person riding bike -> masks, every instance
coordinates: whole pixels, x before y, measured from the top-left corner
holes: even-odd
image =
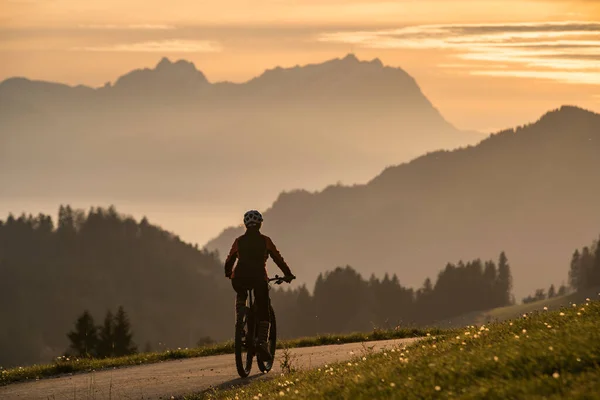
[[[263,220],[261,213],[255,210],[249,210],[244,216],[245,234],[236,238],[226,259],[224,267],[226,277],[231,279],[233,288],[236,292],[236,321],[239,321],[240,311],[246,304],[248,288],[254,290],[258,316],[258,340],[257,349],[266,360],[271,360],[272,356],[269,351],[267,343],[270,325],[268,276],[265,268],[269,255],[284,274],[283,280],[289,283],[296,278],[271,239],[260,232]],[[234,267],[237,258],[238,264]]]

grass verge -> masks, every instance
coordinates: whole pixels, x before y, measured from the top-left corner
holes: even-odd
[[[600,399],[600,301],[587,301],[555,311],[541,311],[523,315],[513,320],[482,326],[469,326],[451,335],[440,336],[433,333],[418,343],[408,347],[390,348],[371,354],[364,354],[346,362],[333,364],[314,370],[296,372],[268,380],[260,380],[242,387],[187,396],[186,400],[223,399],[254,400],[276,398],[307,399],[444,399],[449,398],[472,399]]]
[[[35,380],[70,373],[98,371],[104,369],[145,364],[185,358],[201,357],[214,355],[229,354],[234,352],[233,342],[227,342],[218,345],[189,349],[168,350],[164,352],[142,353],[124,357],[100,359],[91,359],[71,357],[57,359],[52,364],[37,365],[7,369],[0,369],[0,386],[20,381]],[[294,339],[278,342],[278,348],[288,348],[305,347],[358,342],[424,336],[426,332],[421,329],[404,328],[392,330],[375,330],[370,333],[357,333],[342,335],[322,335],[314,337]]]

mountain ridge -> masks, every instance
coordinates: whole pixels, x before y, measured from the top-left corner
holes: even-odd
[[[115,204],[136,204],[137,213],[149,214],[148,199],[161,204],[217,204],[224,214],[231,215],[240,207],[240,192],[255,204],[269,204],[279,192],[299,187],[310,189],[321,188],[333,182],[365,182],[387,165],[395,164],[432,150],[456,148],[480,140],[480,134],[460,131],[451,125],[424,95],[415,80],[402,69],[385,66],[378,60],[363,61],[352,55],[317,63],[287,68],[274,68],[243,84],[211,83],[192,63],[162,58],[154,67],[132,71],[119,77],[118,83],[95,89],[17,79],[5,81],[0,85],[0,141],[0,168],[16,172],[0,176],[0,184],[11,196],[4,204],[26,198],[45,199],[106,199]],[[191,241],[204,242],[206,237],[187,236]],[[173,225],[169,229],[184,232],[186,228]],[[215,223],[209,229],[214,232],[223,228]],[[196,224],[205,225],[198,212]]]
[[[305,275],[308,282],[316,277],[318,270],[348,264],[361,272],[394,273],[414,286],[446,264],[477,255],[485,259],[504,250],[515,259],[517,293],[523,295],[531,290],[529,279],[545,262],[550,266],[544,277],[557,284],[566,279],[563,273],[572,248],[586,236],[595,235],[600,219],[600,213],[593,214],[596,202],[600,203],[600,189],[589,183],[600,180],[600,162],[595,151],[600,151],[600,114],[574,106],[565,105],[544,114],[533,123],[497,132],[477,144],[453,150],[433,151],[398,165],[386,168],[365,184],[351,186],[331,185],[321,191],[312,192],[300,190],[281,193],[265,212],[265,232],[274,238],[283,237],[278,244],[292,266],[298,265],[297,277]],[[208,242],[205,248],[225,254],[234,237],[242,233],[240,228],[226,228],[222,233]],[[424,259],[418,273],[408,267],[420,258]],[[537,246],[528,253],[521,244],[529,242]],[[545,249],[544,241],[550,242],[555,249]],[[494,185],[505,188],[498,191]]]
[[[22,76],[15,76],[6,78],[0,82],[0,89],[5,85],[11,85],[18,82],[26,82],[29,84],[53,84],[72,89],[81,88],[99,90],[117,86],[119,81],[131,74],[144,74],[162,72],[178,73],[182,71],[189,74],[199,74],[203,77],[205,81],[211,85],[221,85],[225,84],[234,85],[243,85],[266,78],[270,78],[272,74],[295,72],[304,68],[311,68],[339,64],[337,65],[348,66],[354,64],[362,65],[371,64],[379,68],[396,70],[401,71],[415,81],[402,68],[394,67],[384,66],[380,59],[376,58],[370,61],[359,60],[355,55],[351,53],[342,58],[338,57],[319,63],[312,63],[301,65],[298,64],[292,67],[285,67],[277,66],[265,69],[262,73],[258,75],[241,82],[233,82],[225,80],[210,81],[201,70],[196,67],[195,63],[184,59],[179,59],[173,62],[169,57],[163,56],[153,68],[139,68],[133,69],[117,77],[114,81],[110,81],[100,86],[92,86],[83,84],[71,85],[60,82],[37,79],[32,79]]]

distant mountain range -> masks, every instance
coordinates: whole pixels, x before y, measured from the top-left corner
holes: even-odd
[[[182,200],[208,204],[251,194],[253,203],[266,204],[282,190],[297,188],[317,189],[335,181],[364,182],[386,166],[411,159],[427,151],[454,148],[476,142],[483,136],[473,132],[460,132],[447,122],[422,93],[414,79],[401,69],[384,66],[379,60],[360,61],[353,54],[318,64],[272,69],[245,83],[211,82],[191,63],[184,60],[173,62],[164,57],[153,69],[135,69],[99,89],[11,77],[0,84],[0,169],[12,172],[0,175],[0,185],[9,196],[71,199],[75,197],[96,198],[100,196],[131,199]]]
[[[301,281],[312,282],[321,271],[349,264],[364,274],[396,273],[404,285],[418,287],[427,276],[433,276],[449,262],[476,258],[489,259],[506,250],[512,268],[517,299],[537,288],[566,282],[571,253],[600,233],[600,115],[576,107],[564,106],[544,115],[536,123],[496,133],[477,145],[452,151],[436,151],[397,166],[387,168],[367,184],[350,186],[334,185],[317,192],[299,190],[282,193],[265,213],[264,232],[272,237]],[[225,255],[234,238],[242,232],[241,228],[229,228],[206,246]]]

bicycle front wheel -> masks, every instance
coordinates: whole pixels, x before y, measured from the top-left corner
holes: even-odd
[[[257,363],[260,371],[264,373],[269,372],[272,368],[274,360],[276,348],[276,338],[277,334],[276,329],[276,319],[274,311],[270,305],[270,324],[269,335],[268,339],[269,351],[272,357],[270,361],[265,361],[261,360],[260,354],[257,355]]]
[[[254,324],[252,320],[252,316],[249,309],[246,307],[236,322],[235,331],[235,338],[234,343],[236,367],[239,375],[243,378],[247,377],[251,371],[254,354],[253,338],[254,336]]]

